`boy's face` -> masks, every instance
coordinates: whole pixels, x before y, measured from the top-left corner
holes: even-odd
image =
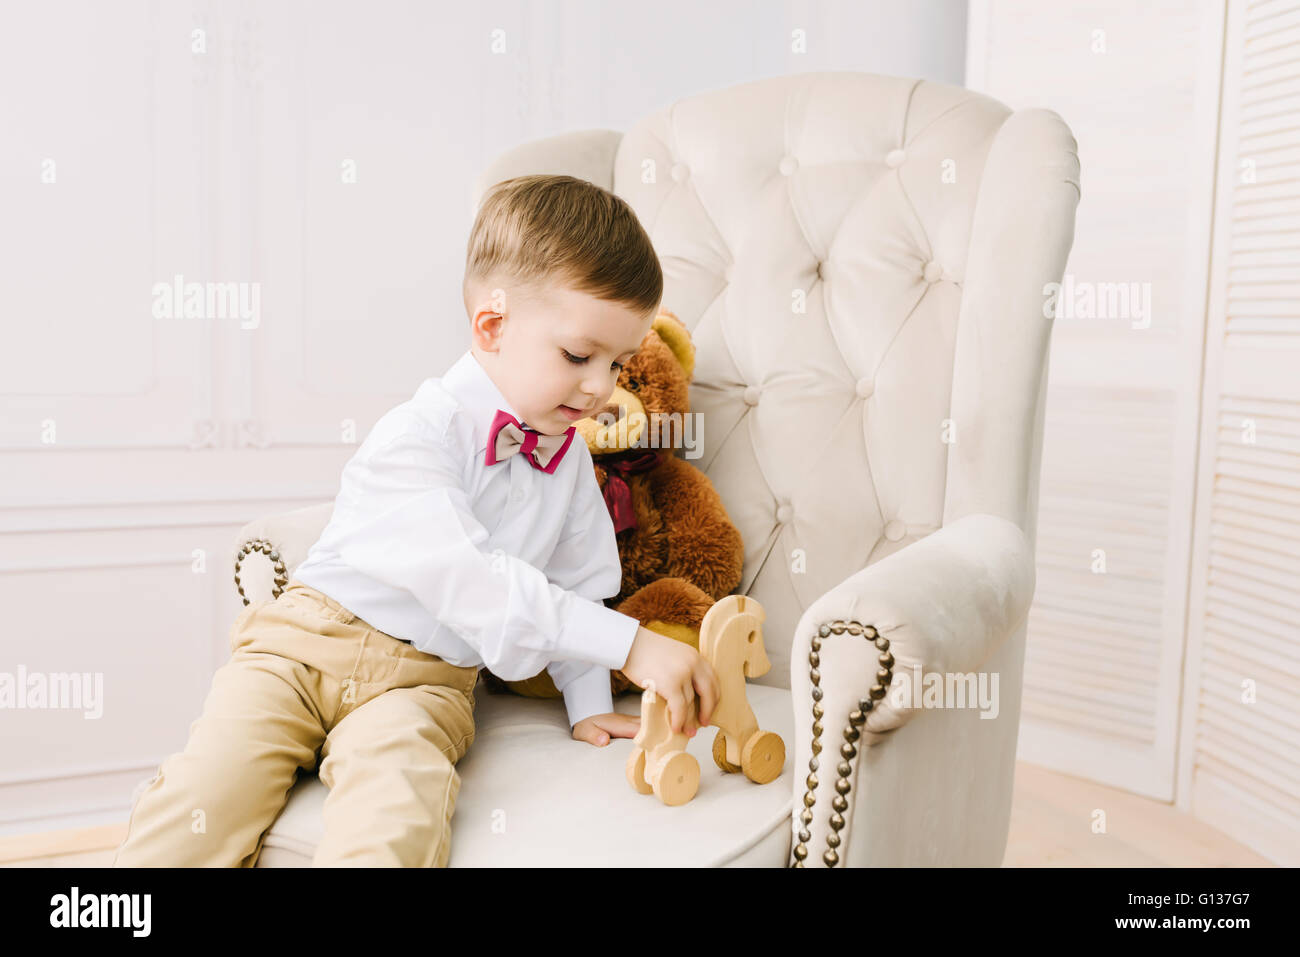
[[[580,419],[597,414],[607,404],[622,369],[641,345],[653,322],[653,315],[647,316],[623,304],[600,300],[568,287],[552,284],[539,299],[511,301],[508,288],[499,301],[483,294],[471,317],[473,350],[495,384],[528,426],[547,435],[559,435]]]

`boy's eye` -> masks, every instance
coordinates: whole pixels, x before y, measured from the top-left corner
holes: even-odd
[[[581,364],[587,361],[590,356],[575,356],[562,348],[561,350],[567,361],[577,364]],[[624,367],[621,363],[615,362],[611,364],[621,372]]]

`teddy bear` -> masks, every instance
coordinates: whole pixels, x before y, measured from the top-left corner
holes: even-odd
[[[637,353],[621,371],[606,408],[575,423],[576,439],[584,440],[590,450],[596,477],[615,528],[623,575],[619,593],[604,604],[639,621],[643,627],[698,648],[701,622],[714,603],[737,589],[743,573],[743,543],[709,478],[673,451],[684,446],[683,426],[690,412],[688,390],[695,364],[695,349],[688,330],[674,314],[661,308]],[[530,678],[505,682],[484,668],[479,675],[489,690],[543,698],[562,696],[545,670]],[[615,697],[629,690],[643,691],[619,670],[611,671],[611,692]]]

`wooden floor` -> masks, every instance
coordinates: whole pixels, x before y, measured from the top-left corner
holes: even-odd
[[[1009,838],[1003,867],[1233,867],[1276,866],[1264,857],[1238,843],[1210,825],[1167,804],[1019,761],[1016,768]],[[1097,808],[1105,812],[1106,834],[1094,834],[1091,825]]]
[[[1017,764],[1010,831],[1004,866],[1025,867],[1161,866],[1212,867],[1273,866],[1269,861],[1225,836],[1211,826],[1165,804],[1021,762]],[[115,849],[125,834],[126,821],[120,825],[0,839],[0,867],[53,866],[109,867]],[[1107,834],[1094,834],[1091,827],[1095,808],[1106,812]]]

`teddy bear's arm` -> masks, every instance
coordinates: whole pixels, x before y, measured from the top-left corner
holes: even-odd
[[[716,601],[733,592],[741,581],[744,556],[742,536],[730,520],[720,497],[708,477],[687,462],[671,456],[655,475],[654,496],[668,540],[668,555],[665,563],[658,573],[659,577],[682,577],[694,583]]]

